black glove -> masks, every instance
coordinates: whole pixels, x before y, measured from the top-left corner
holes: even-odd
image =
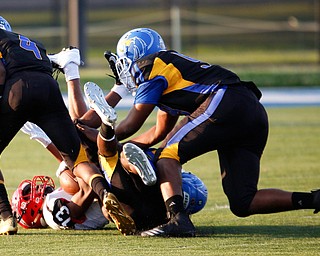
[[[105,57],[109,64],[109,66],[113,73],[113,75],[108,75],[111,77],[115,79],[115,83],[119,85],[120,84],[121,84],[116,68],[116,65],[115,65],[118,58],[118,56],[110,51],[105,51],[104,53],[104,57]]]

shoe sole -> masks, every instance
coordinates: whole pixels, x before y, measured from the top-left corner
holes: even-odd
[[[109,106],[105,100],[103,91],[102,90],[98,85],[92,82],[87,82],[84,86],[84,92],[89,103],[90,108],[94,109],[97,114],[98,114],[102,121],[104,123],[113,127],[114,127],[115,123],[117,119],[117,115],[114,109],[110,106]]]
[[[140,236],[145,237],[195,237],[195,232],[179,233],[176,234],[174,233],[169,234],[157,229],[158,228],[154,228],[154,229],[146,231],[141,232],[140,235]]]
[[[116,198],[112,193],[109,193],[104,202],[104,205],[109,215],[119,231],[124,235],[132,235],[136,233],[136,228],[134,220],[128,215],[122,207],[119,202]]]
[[[8,231],[0,233],[0,235],[13,235],[17,234],[17,230],[11,231],[13,230],[9,231]]]
[[[126,143],[123,147],[123,151],[125,156],[128,161],[136,167],[136,170],[139,175],[144,183],[146,185],[150,186],[155,184],[157,180],[157,178],[154,169],[150,163],[149,160],[143,151],[137,146],[131,143]]]

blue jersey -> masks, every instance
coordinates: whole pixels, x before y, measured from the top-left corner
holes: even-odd
[[[135,104],[153,104],[172,115],[186,115],[191,113],[201,105],[209,95],[215,92],[219,86],[241,84],[240,79],[235,73],[218,65],[211,65],[189,57],[185,56],[174,51],[162,51],[147,56],[134,63],[131,69],[131,73],[138,87],[135,98]]]

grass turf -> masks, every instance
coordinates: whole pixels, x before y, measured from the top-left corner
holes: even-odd
[[[184,168],[197,174],[207,185],[209,192],[209,197],[206,207],[192,218],[197,230],[197,237],[188,239],[182,238],[145,238],[132,236],[124,237],[117,230],[113,224],[109,224],[103,230],[89,231],[55,231],[50,229],[30,230],[20,228],[17,236],[0,237],[0,255],[40,255],[44,253],[48,255],[198,255],[318,255],[320,231],[319,223],[320,215],[314,215],[311,210],[304,210],[265,215],[258,215],[245,218],[237,218],[229,211],[227,200],[222,191],[216,154],[212,152],[199,157],[186,164]],[[259,187],[264,188],[272,187],[293,191],[308,191],[319,187],[320,176],[319,172],[320,142],[320,107],[300,107],[298,108],[268,108],[270,123],[270,134],[268,143],[262,160]],[[1,167],[4,173],[10,197],[22,179],[30,178],[38,173],[53,176],[58,165],[53,158],[37,143],[29,140],[26,135],[19,133],[2,155]],[[147,124],[146,129],[155,120],[152,116]],[[119,112],[120,120],[126,112]]]

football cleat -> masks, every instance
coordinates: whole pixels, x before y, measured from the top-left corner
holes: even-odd
[[[102,90],[98,85],[92,82],[87,82],[84,86],[84,92],[89,103],[90,108],[94,109],[101,119],[103,123],[112,127],[114,127],[117,119],[117,115],[114,109],[106,102],[103,91]]]
[[[135,168],[138,174],[141,178],[144,184],[150,186],[155,184],[157,180],[157,178],[154,169],[146,155],[143,151],[143,150],[134,144],[130,143],[126,143],[123,147],[123,152],[125,156],[129,163],[131,163]]]
[[[315,214],[319,212],[320,210],[320,189],[316,190],[311,191],[311,192],[313,196],[313,204],[315,208],[314,213]]]
[[[195,228],[188,214],[183,212],[180,212],[175,215],[171,217],[168,223],[159,226],[149,230],[141,232],[140,235],[146,237],[158,236],[167,237],[194,237],[195,235]]]
[[[65,68],[67,64],[72,63],[74,63],[79,66],[83,64],[83,63],[80,58],[80,54],[79,49],[72,47],[68,47],[70,48],[62,49],[63,50],[56,54],[48,54],[48,57],[52,63],[56,64],[60,68]]]
[[[135,234],[136,230],[135,222],[134,221],[126,212],[120,204],[118,200],[114,194],[106,192],[105,195],[104,199],[103,204],[108,213],[108,214],[116,226],[119,231],[124,235],[131,235]]]
[[[0,235],[12,235],[16,234],[18,230],[16,217],[14,216],[15,215],[11,216],[5,220],[1,219],[0,222]]]

